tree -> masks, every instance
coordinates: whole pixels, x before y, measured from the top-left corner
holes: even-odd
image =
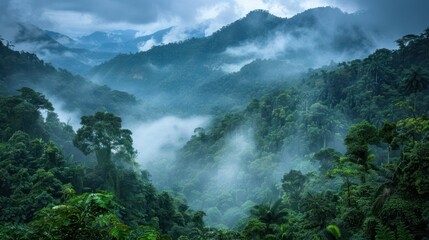
[[[18,96],[12,96],[10,97],[0,97],[0,136],[2,140],[6,140],[11,137],[14,132],[20,130],[27,133],[33,137],[41,137],[47,140],[48,136],[43,126],[41,115],[39,109],[34,105],[30,102],[22,97]]]
[[[371,88],[375,95],[379,95],[381,92],[383,83],[387,83],[393,74],[391,69],[389,66],[391,63],[392,58],[391,57],[392,53],[391,50],[383,49],[379,49],[374,53],[364,60],[365,68],[368,72],[366,77],[364,78],[368,80],[368,86]]]
[[[335,118],[335,112],[331,109],[324,105],[320,103],[316,103],[310,106],[310,110],[305,116],[305,128],[308,136],[308,140],[315,149],[326,148],[328,142],[332,136],[335,130],[335,128],[339,125]]]
[[[370,169],[372,165],[371,162],[371,158],[369,153],[369,149],[368,145],[376,145],[379,141],[378,131],[376,127],[372,125],[365,121],[364,121],[351,127],[344,141],[347,148],[347,155],[349,160],[361,166],[363,170],[362,177],[361,179],[364,184],[365,180],[365,175]]]
[[[76,135],[72,143],[86,155],[94,152],[96,156],[98,169],[103,180],[104,189],[114,191],[118,196],[120,193],[120,174],[118,173],[114,163],[112,160],[112,153],[114,153],[122,162],[134,164],[134,157],[136,152],[132,146],[131,130],[125,129],[121,129],[121,118],[114,115],[115,114],[104,112],[98,112],[92,116],[83,116],[81,119],[81,123],[82,127],[78,130]]]
[[[136,151],[133,149],[132,144],[131,131],[127,129],[122,129],[121,123],[122,121],[120,117],[118,117],[111,113],[103,112],[98,112],[92,116],[83,116],[81,119],[81,123],[82,127],[78,130],[73,142],[75,146],[79,149],[86,155],[94,152],[96,155],[98,165],[102,167],[106,167],[112,164],[112,150],[116,153],[121,153],[131,158],[135,155]]]
[[[254,217],[255,217],[261,222],[265,224],[265,229],[266,233],[268,233],[270,229],[270,225],[275,224],[279,224],[283,222],[287,214],[286,210],[282,208],[281,201],[281,199],[278,199],[277,201],[272,204],[269,205],[261,204],[255,206],[250,210],[250,214]]]
[[[295,170],[291,170],[288,174],[284,174],[282,181],[282,189],[283,189],[292,208],[297,209],[299,200],[300,200],[300,195],[304,188],[305,183],[307,179],[308,178],[299,171]]]
[[[404,83],[404,88],[406,93],[415,95],[414,96],[414,102],[413,106],[414,114],[416,111],[417,97],[417,93],[422,91],[428,88],[429,84],[429,76],[424,72],[423,72],[422,68],[413,66],[408,70],[405,72]]]
[[[17,91],[21,93],[21,98],[22,98],[27,102],[31,104],[37,108],[38,110],[41,109],[45,109],[49,111],[54,111],[54,107],[53,107],[52,103],[47,100],[44,95],[40,93],[35,91],[32,89],[27,87],[23,87]]]
[[[321,229],[324,228],[331,219],[335,218],[336,212],[336,206],[337,202],[335,194],[329,191],[322,192],[312,192],[314,193],[309,192],[304,196],[300,203],[302,211],[305,214],[307,227],[311,228],[316,227]]]
[[[343,178],[343,181],[345,185],[346,189],[345,193],[346,193],[347,202],[348,206],[352,206],[352,190],[353,184],[351,180],[357,175],[361,172],[360,169],[361,167],[357,164],[350,161],[345,157],[340,157],[337,159],[335,159],[336,163],[336,167],[331,170],[328,173],[329,176],[335,176],[337,175]]]
[[[114,197],[111,193],[103,192],[101,193],[87,193],[73,197],[63,204],[45,208],[38,212],[37,217],[30,225],[34,230],[34,237],[38,239],[151,239],[156,240],[160,236],[154,229],[142,226],[136,229],[132,229],[128,226],[124,224],[115,216],[114,212],[120,206],[114,201]]]
[[[395,123],[391,123],[388,122],[384,123],[382,128],[379,131],[379,135],[381,139],[381,140],[387,144],[387,153],[388,163],[390,163],[390,152],[398,147],[398,146],[396,142],[397,133],[396,128],[397,128]]]
[[[333,168],[335,165],[334,161],[338,161],[341,156],[341,153],[337,152],[335,149],[331,148],[324,148],[314,154],[313,158],[319,161],[320,163],[320,167],[319,169],[322,174],[326,174],[329,170]]]

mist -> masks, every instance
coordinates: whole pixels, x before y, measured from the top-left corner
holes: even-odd
[[[76,131],[81,127],[80,124],[80,119],[82,115],[81,115],[80,111],[70,111],[66,110],[65,103],[57,98],[52,96],[48,96],[49,101],[51,102],[55,110],[54,110],[58,115],[60,122],[64,122],[68,125],[72,126],[73,130]]]
[[[286,62],[296,73],[305,71],[310,68],[317,68],[335,62],[342,62],[365,57],[371,52],[377,48],[385,44],[384,40],[381,42],[375,39],[373,32],[357,27],[357,22],[347,19],[350,23],[342,25],[339,23],[345,16],[341,15],[333,19],[319,17],[313,25],[309,27],[299,27],[295,29],[287,30],[275,31],[261,38],[243,42],[235,46],[229,46],[222,54],[229,60],[228,64],[223,65],[223,69],[233,72],[240,66],[244,66],[247,63],[259,59],[281,60]],[[299,22],[299,15],[290,20]],[[319,13],[317,10],[314,14],[326,14],[325,12]],[[340,10],[333,9],[329,10],[334,12]]]
[[[247,165],[251,160],[255,158],[256,150],[253,138],[253,129],[244,126],[243,127],[227,136],[222,147],[217,153],[215,157],[214,162],[208,169],[204,170],[205,180],[202,192],[195,192],[186,196],[190,206],[196,209],[201,209],[205,211],[207,215],[205,218],[209,226],[224,228],[232,227],[242,218],[247,216],[247,209],[240,207],[248,200],[249,192],[242,191],[237,192],[238,189],[247,188],[248,178]]]
[[[124,127],[130,129],[133,133],[134,147],[138,150],[138,155],[137,159],[141,166],[150,170],[150,165],[156,165],[156,162],[165,159],[174,160],[176,151],[182,147],[194,133],[194,130],[199,127],[204,127],[209,124],[210,118],[206,116],[197,116],[186,118],[181,118],[174,116],[166,116],[158,119],[147,121],[128,122],[125,119]]]

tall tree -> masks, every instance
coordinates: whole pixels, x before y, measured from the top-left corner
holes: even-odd
[[[120,194],[119,176],[114,163],[112,160],[112,152],[129,162],[127,163],[134,163],[134,156],[136,152],[132,146],[131,130],[126,129],[122,129],[121,118],[114,115],[115,114],[104,112],[98,112],[92,116],[83,116],[81,119],[81,123],[82,127],[78,130],[76,135],[72,143],[86,155],[94,152],[97,159],[97,165],[104,181],[105,189],[113,191],[117,194]]]
[[[422,68],[413,66],[413,67],[405,72],[404,83],[405,92],[409,94],[413,94],[414,99],[413,104],[413,110],[415,114],[416,112],[417,96],[418,92],[420,92],[428,88],[429,84],[429,77],[427,73],[423,72]]]
[[[270,225],[273,224],[277,224],[282,223],[285,218],[287,214],[286,210],[283,207],[281,203],[281,199],[278,199],[277,201],[272,204],[269,205],[261,204],[255,206],[250,210],[250,214],[266,225],[266,229],[268,230]]]
[[[73,141],[74,145],[87,155],[93,152],[96,154],[97,162],[101,167],[111,164],[112,158],[112,151],[119,153],[124,153],[132,156],[136,153],[132,145],[133,141],[131,135],[131,131],[127,129],[122,129],[121,118],[114,115],[115,114],[104,112],[98,112],[92,116],[83,116],[81,119],[81,123],[82,127],[78,130],[76,135]]]
[[[344,141],[347,148],[347,155],[349,160],[361,166],[363,171],[362,174],[361,179],[364,184],[365,180],[365,174],[370,170],[371,166],[369,147],[368,145],[376,145],[379,141],[378,131],[376,127],[372,125],[365,121],[364,121],[351,127]]]
[[[34,106],[38,109],[45,109],[49,111],[54,111],[54,108],[51,102],[42,94],[33,90],[33,89],[27,87],[23,87],[17,91],[21,93],[21,98],[22,98],[27,102],[33,105]]]
[[[300,199],[300,194],[303,192],[305,184],[307,177],[297,170],[292,170],[288,173],[284,174],[281,184],[282,182],[282,188],[285,192],[285,196],[291,206],[290,207],[294,209],[298,209],[298,203]]]

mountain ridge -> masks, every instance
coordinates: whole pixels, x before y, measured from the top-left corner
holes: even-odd
[[[173,91],[175,96],[180,95],[174,102],[181,109],[189,108],[191,104],[201,105],[200,110],[206,111],[214,106],[204,107],[204,93],[198,88],[209,83],[216,84],[216,81],[232,72],[237,72],[244,66],[258,59],[267,59],[280,60],[285,64],[280,68],[269,68],[264,71],[283,71],[277,78],[287,75],[295,74],[311,67],[317,67],[328,63],[336,56],[342,56],[336,62],[366,55],[374,46],[369,36],[356,25],[354,15],[345,13],[338,9],[326,7],[309,10],[290,18],[279,18],[263,10],[252,11],[244,17],[223,27],[208,37],[183,41],[154,47],[147,51],[134,54],[121,54],[106,62],[93,68],[88,75],[91,79],[110,86],[142,96],[146,100],[152,98],[157,93],[168,93]],[[330,19],[348,19],[347,21],[335,22]],[[189,95],[199,95],[199,99],[191,99]],[[329,28],[334,26],[337,31],[328,32]],[[216,97],[221,98],[222,94]]]

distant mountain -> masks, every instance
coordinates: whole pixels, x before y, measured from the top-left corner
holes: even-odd
[[[75,48],[77,43],[75,40],[67,36],[60,33],[55,32],[45,30],[47,31],[44,31],[47,35],[62,45],[71,48]]]
[[[79,37],[77,40],[77,47],[87,49],[93,51],[124,53],[136,53],[140,51],[146,51],[153,47],[153,46],[162,45],[169,41],[169,39],[165,39],[168,35],[178,31],[178,27],[169,27],[146,35],[138,36],[138,31],[132,30],[120,30],[108,32],[95,32],[87,36]],[[204,37],[204,29],[196,28],[189,29],[180,29],[180,33],[187,38],[197,38]]]
[[[65,70],[58,70],[41,60],[34,54],[21,51],[20,52],[12,50],[0,42],[0,95],[16,95],[16,90],[22,87],[30,87],[46,95],[54,102],[63,105],[64,110],[81,114],[92,114],[98,111],[109,111],[118,114],[130,114],[127,110],[131,109],[137,102],[134,96],[126,93],[114,90],[106,86],[101,86],[93,83],[85,79],[80,76],[74,75]],[[42,34],[39,38],[45,40]]]
[[[83,44],[92,45],[96,45],[105,43],[118,42],[126,42],[134,39],[136,34],[139,31],[133,30],[115,30],[117,31],[106,32],[102,32],[98,31],[86,36],[80,37],[77,39]]]
[[[47,62],[51,63],[56,67],[63,68],[75,73],[82,74],[86,73],[89,69],[106,61],[112,58],[119,53],[135,53],[148,50],[154,46],[161,45],[170,39],[164,39],[168,34],[172,34],[178,28],[172,27],[160,30],[148,35],[138,36],[138,31],[134,30],[118,30],[106,32],[97,31],[91,34],[74,39],[70,37],[60,33],[41,29],[34,25],[26,23],[16,23],[7,25],[8,31],[3,37],[14,43],[15,49],[29,52],[37,54],[40,58]],[[191,38],[204,36],[204,29],[196,28],[184,31],[182,28],[183,36]]]
[[[209,37],[188,40],[183,42],[154,47],[149,51],[132,54],[122,54],[109,61],[98,66],[91,70],[90,76],[100,82],[126,91],[130,91],[141,96],[147,102],[157,99],[152,103],[158,106],[167,105],[171,107],[165,111],[196,111],[209,112],[220,107],[219,101],[226,101],[230,107],[246,102],[241,96],[246,92],[254,92],[255,85],[248,81],[242,81],[242,76],[249,76],[252,80],[260,83],[266,82],[260,86],[271,89],[270,84],[274,82],[283,84],[287,84],[284,79],[312,67],[317,67],[335,61],[342,61],[366,56],[375,47],[370,34],[363,30],[357,15],[345,13],[338,9],[326,7],[308,10],[289,19],[277,17],[263,10],[252,11],[243,18],[224,27]],[[248,82],[244,85],[235,84],[236,94],[225,96],[226,89],[219,88],[220,81],[225,86],[231,86],[232,82]],[[251,74],[236,74],[244,66],[252,62]],[[258,74],[257,69],[270,73],[268,78],[255,79]],[[159,103],[160,98],[167,99],[168,103]],[[264,59],[270,61],[255,61],[258,59]],[[262,94],[264,90],[259,88],[258,92]],[[249,98],[252,94],[245,94]],[[206,91],[209,89],[217,91]]]
[[[66,69],[74,73],[82,74],[89,70],[90,68],[103,62],[115,56],[115,53],[109,52],[91,51],[86,49],[80,48],[76,41],[69,37],[59,33],[43,30],[31,24],[15,23],[8,26],[8,34],[4,36],[7,40],[12,41],[15,49],[33,53],[43,60],[52,64],[56,67]]]
[[[163,37],[173,28],[168,28],[156,32],[152,34],[136,37],[137,31],[133,30],[116,31],[108,32],[95,32],[89,35],[78,38],[76,43],[78,47],[87,49],[93,51],[107,51],[117,53],[135,53],[139,51],[139,47],[143,45],[150,40],[154,40],[156,45],[161,44]]]

